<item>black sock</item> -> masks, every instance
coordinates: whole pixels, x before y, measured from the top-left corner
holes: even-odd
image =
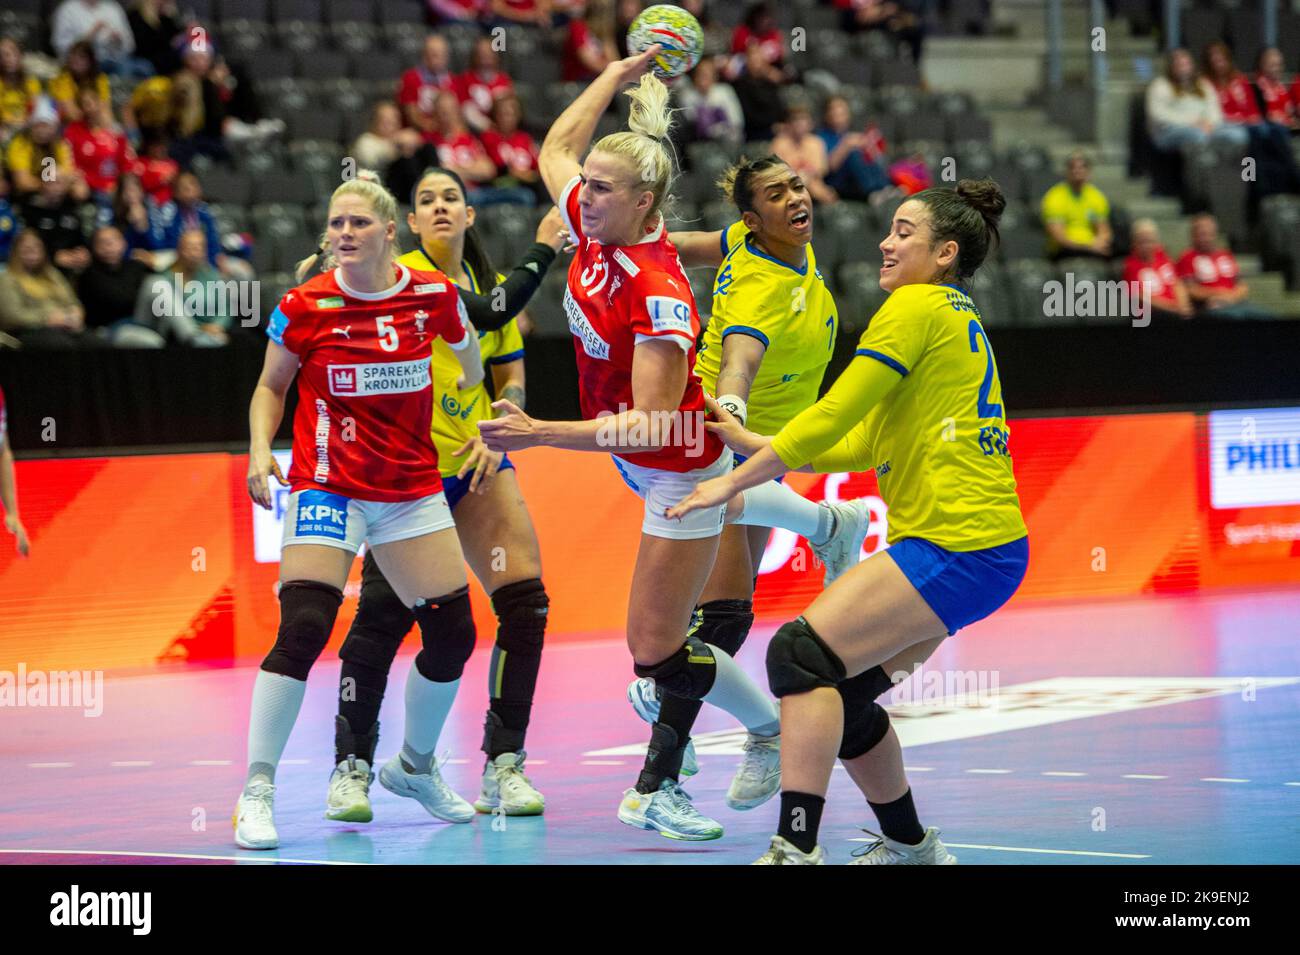
[[[811,853],[816,847],[821,817],[825,803],[825,797],[794,791],[782,791],[778,835],[805,853]]]
[[[879,804],[868,801],[869,806],[877,818],[883,835],[895,841],[914,846],[922,842],[925,837],[925,830],[920,826],[910,787],[901,797],[891,802]]]
[[[681,751],[689,741],[693,725],[702,707],[702,701],[692,700],[669,693],[663,693],[658,723],[671,728],[675,733]],[[679,779],[682,752],[677,753],[677,759],[668,761],[661,760],[652,765],[651,749],[647,753],[642,775],[642,782],[651,788],[643,789],[638,785],[638,791],[648,792],[656,790],[663,778]],[[660,774],[659,769],[666,770]]]
[[[490,761],[505,752],[517,752],[523,749],[524,737],[529,723],[532,706],[531,702],[512,702],[496,698],[490,700],[489,710],[498,716],[501,722],[501,729],[489,734],[489,738],[485,742],[484,749]]]
[[[661,723],[655,723],[652,727],[651,738],[645,763],[635,787],[638,793],[648,794],[658,791],[663,780],[669,778],[676,780],[679,776],[684,746],[675,730],[671,726]]]
[[[340,700],[338,714],[346,718],[353,733],[362,736],[368,734],[378,718],[387,683],[387,672],[344,660],[340,675]]]

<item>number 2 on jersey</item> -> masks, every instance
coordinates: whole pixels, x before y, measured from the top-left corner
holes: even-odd
[[[978,418],[1003,418],[1003,408],[1001,403],[990,403],[988,399],[995,379],[995,370],[993,354],[985,332],[977,319],[971,319],[968,328],[970,351],[979,354],[979,340],[983,338],[986,361],[985,373],[978,395]]]

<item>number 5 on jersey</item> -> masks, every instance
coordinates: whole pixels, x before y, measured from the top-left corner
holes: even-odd
[[[390,352],[396,351],[398,347],[398,332],[391,326],[395,316],[388,315],[375,317],[379,344],[383,350]]]

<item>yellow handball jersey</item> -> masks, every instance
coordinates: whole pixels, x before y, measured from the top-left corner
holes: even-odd
[[[916,284],[894,290],[860,339],[853,361],[820,402],[797,417],[774,438],[773,449],[791,469],[811,462],[818,472],[874,469],[888,512],[888,542],[918,537],[952,551],[972,551],[1006,544],[1027,534],[1016,492],[1000,382],[994,357],[975,305],[965,291],[955,286]]]
[[[434,387],[434,406],[431,433],[438,454],[440,474],[444,477],[455,475],[469,455],[456,456],[455,452],[467,441],[479,434],[477,421],[492,418],[491,397],[484,382],[464,390],[455,389],[455,383],[461,375],[460,364],[445,341],[436,338],[432,346],[431,375]],[[483,363],[489,366],[507,363],[524,358],[523,340],[515,319],[496,331],[477,333]],[[437,268],[421,248],[400,257],[399,262],[410,267],[424,269]],[[467,264],[464,269],[470,277],[473,292],[481,292],[479,281]],[[497,281],[504,281],[504,276],[498,273]]]
[[[806,268],[797,269],[768,255],[756,245],[743,222],[736,222],[722,233],[724,260],[716,276],[711,316],[694,367],[708,393],[716,397],[724,340],[730,334],[746,334],[759,340],[767,347],[749,393],[747,428],[759,434],[772,435],[817,399],[822,379],[832,354],[837,326],[836,305],[819,272],[811,243],[807,248]]]

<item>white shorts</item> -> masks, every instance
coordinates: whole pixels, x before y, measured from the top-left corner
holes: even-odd
[[[336,547],[357,554],[363,542],[373,546],[421,536],[454,527],[451,511],[442,491],[416,500],[401,502],[378,502],[358,500],[318,489],[304,489],[291,494],[284,521],[282,547],[294,544],[314,544]]]
[[[679,472],[643,467],[616,456],[611,458],[626,483],[645,501],[645,514],[642,527],[643,533],[660,538],[691,540],[717,536],[723,528],[726,509],[725,504],[692,512],[679,521],[665,517],[665,510],[688,496],[700,482],[727,474],[733,469],[733,451],[725,448],[718,459],[707,467],[684,472]]]

